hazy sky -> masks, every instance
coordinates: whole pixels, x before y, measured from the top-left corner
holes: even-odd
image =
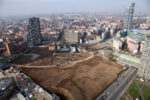
[[[124,12],[124,9],[133,1],[135,1],[136,5],[135,11],[137,12],[141,12],[148,13],[150,14],[150,0],[0,0],[0,16],[13,16],[24,15],[45,14],[56,13],[73,12],[113,12],[117,13]]]

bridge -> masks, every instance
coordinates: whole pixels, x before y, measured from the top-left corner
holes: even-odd
[[[131,67],[127,69],[126,72],[125,72],[115,81],[106,89],[94,100],[119,100],[127,90],[132,83],[136,76],[138,69],[134,67]]]

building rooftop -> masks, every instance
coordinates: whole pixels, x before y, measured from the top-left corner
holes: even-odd
[[[146,40],[145,39],[145,34],[149,32],[147,31],[140,30],[136,29],[134,29],[128,32],[128,36],[134,39],[136,39],[141,42],[142,41]]]
[[[133,62],[140,63],[140,59],[135,57],[123,54],[118,57],[129,60]]]
[[[140,59],[135,57],[123,54],[118,57],[129,60],[133,62],[140,63]]]
[[[128,36],[134,39],[136,39],[140,41],[140,42],[145,40],[145,35],[150,34],[150,31],[144,30],[134,29],[128,32]]]
[[[0,79],[0,92],[4,90],[10,85],[12,84],[12,80],[8,78],[4,78]]]

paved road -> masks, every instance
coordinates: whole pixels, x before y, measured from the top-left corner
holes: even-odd
[[[128,87],[129,87],[133,80],[137,72],[137,69],[133,67],[131,67],[122,75],[111,85],[101,94],[94,100],[118,100],[126,91]]]

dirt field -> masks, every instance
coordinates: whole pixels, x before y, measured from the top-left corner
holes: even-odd
[[[53,57],[42,59],[43,60],[36,61],[29,65],[34,66],[44,66],[55,65],[59,63],[63,64],[61,63],[67,63],[80,60],[86,58],[90,56],[90,53],[86,52],[86,53],[75,54],[71,54],[59,56],[56,56],[52,58]]]
[[[72,67],[66,68],[55,68],[57,67],[51,68],[22,68],[24,73],[31,77],[35,82],[44,88],[51,93],[53,92],[60,95],[61,96],[63,100],[92,100],[101,92],[110,84],[116,79],[117,75],[121,70],[122,66],[104,59],[103,58],[99,56],[96,56],[84,62],[81,62]]]
[[[23,65],[28,63],[32,61],[31,60],[32,56],[30,55],[23,55],[21,58],[14,61],[13,64],[16,64]]]
[[[99,44],[95,44],[95,45],[88,46],[88,49],[100,49],[104,48],[104,45]]]
[[[48,49],[48,47],[35,47],[33,48],[19,59],[17,59],[17,60],[13,62],[13,64],[17,64],[22,65],[34,62],[35,61],[37,61],[41,59],[47,58],[52,56],[52,51],[51,53]],[[34,60],[31,60],[32,58],[31,54],[36,54],[40,56],[38,57]]]

